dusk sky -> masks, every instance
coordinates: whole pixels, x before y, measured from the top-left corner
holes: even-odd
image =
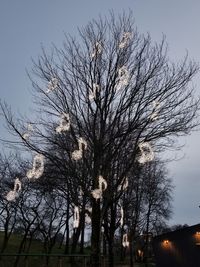
[[[2,0],[0,4],[0,74],[1,81],[0,86],[0,99],[5,101],[12,106],[13,111],[29,115],[33,106],[30,93],[31,85],[26,73],[26,68],[30,70],[32,65],[31,58],[36,59],[41,52],[41,45],[50,50],[52,42],[60,48],[64,37],[64,33],[76,36],[78,35],[77,27],[85,26],[92,18],[96,18],[100,15],[108,15],[111,8],[116,15],[124,11],[132,10],[135,19],[135,23],[139,32],[144,33],[149,32],[153,41],[160,41],[163,34],[166,35],[166,39],[169,46],[169,56],[172,61],[177,62],[188,52],[190,58],[200,63],[200,18],[199,14],[200,8],[200,0],[194,0],[100,0],[72,0],[19,0],[15,1],[7,0]],[[169,176],[173,178],[174,189],[173,216],[169,223],[171,224],[182,224],[186,223],[190,225],[200,223],[200,151],[199,147],[200,132],[196,132],[180,140],[185,146],[181,152],[176,152],[179,157],[185,155],[183,159],[168,164]],[[200,72],[193,81],[193,84],[196,88],[196,95],[200,95]],[[4,138],[8,137],[6,131],[3,127],[3,121],[0,116],[0,137]],[[172,157],[175,152],[171,152]]]

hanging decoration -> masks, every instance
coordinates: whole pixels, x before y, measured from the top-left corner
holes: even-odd
[[[161,106],[159,101],[155,100],[152,102],[153,107],[153,111],[154,110],[150,117],[151,120],[154,121],[158,119],[159,115],[160,108]]]
[[[125,48],[128,44],[128,43],[132,36],[132,33],[130,32],[124,32],[121,40],[119,44],[119,48],[121,49]]]
[[[95,189],[91,192],[94,199],[95,198],[97,200],[101,198],[102,198],[102,193],[103,193],[101,189],[97,188],[99,189]]]
[[[16,197],[19,192],[20,190],[21,192],[22,185],[21,187],[21,182],[18,177],[17,179],[16,177],[14,184],[14,189],[8,192],[7,196],[6,194],[6,199],[9,201],[14,201]]]
[[[125,247],[129,247],[128,235],[126,234],[124,234],[122,240],[122,246]]]
[[[102,53],[103,48],[101,43],[100,42],[96,42],[93,48],[93,50],[91,54],[91,57],[92,59],[95,58]]]
[[[41,177],[44,171],[44,156],[42,154],[38,154],[34,157],[33,161],[33,165],[32,169],[28,171],[26,175],[28,179],[37,179]]]
[[[64,131],[69,131],[70,127],[70,118],[68,113],[64,113],[63,111],[63,115],[62,113],[59,126],[56,127],[56,132],[59,133],[63,132]]]
[[[91,193],[92,193],[93,198],[95,198],[97,200],[101,198],[102,198],[103,193],[107,188],[107,184],[106,180],[102,177],[104,176],[99,175],[98,180],[98,188],[93,190]]]
[[[99,181],[99,189],[103,191],[105,191],[107,188],[107,183],[105,179],[104,180],[103,176],[99,175],[98,179]]]
[[[87,143],[81,136],[78,140],[78,147],[79,149],[72,152],[72,159],[76,161],[81,159],[83,155],[83,150],[86,150],[87,148]]]
[[[80,219],[79,213],[79,209],[76,205],[74,208],[73,224],[73,226],[74,230],[75,229],[79,227]]]
[[[48,82],[47,89],[46,93],[49,93],[56,89],[57,89],[58,85],[58,79],[57,78],[53,78]]]
[[[129,72],[125,66],[121,67],[118,71],[118,81],[116,85],[116,91],[118,91],[124,87],[128,85],[130,76],[129,73]]]
[[[139,144],[139,148],[141,153],[141,155],[138,159],[138,161],[140,164],[144,164],[144,163],[152,161],[154,158],[154,153],[149,143],[148,142],[144,142]]]
[[[26,132],[22,135],[23,139],[28,140],[30,136],[31,132],[33,132],[33,125],[29,123],[27,126],[27,132]]]
[[[101,86],[97,85],[99,84],[93,83],[92,89],[89,89],[89,100],[92,101],[96,99],[96,95],[98,91],[99,93],[100,87]]]

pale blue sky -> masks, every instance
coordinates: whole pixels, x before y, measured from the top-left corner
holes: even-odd
[[[0,7],[0,98],[7,101],[11,105],[15,111],[19,111],[28,115],[30,113],[31,101],[30,89],[31,85],[26,75],[25,68],[31,68],[31,57],[36,59],[41,51],[41,43],[48,49],[53,41],[57,46],[61,46],[64,36],[64,32],[73,35],[77,35],[77,27],[87,24],[90,19],[95,18],[100,14],[105,16],[111,8],[117,14],[124,10],[132,9],[138,30],[143,33],[149,32],[153,40],[158,41],[162,38],[163,33],[166,35],[170,50],[169,54],[172,60],[177,60],[184,56],[188,49],[189,56],[199,62],[200,60],[200,18],[199,14],[200,8],[200,0],[194,0],[98,0],[72,0],[1,0]],[[200,151],[198,148],[200,133],[196,133],[184,139],[186,145],[183,151],[186,155],[184,159],[178,162],[169,164],[170,171],[173,176],[174,183],[176,187],[174,193],[174,215],[170,224],[179,223],[195,224],[200,222],[199,196],[200,182],[200,163],[199,165]],[[200,94],[200,76],[198,75],[194,82],[197,88],[197,94]],[[6,132],[2,126],[2,119],[0,119],[0,135],[6,137]]]

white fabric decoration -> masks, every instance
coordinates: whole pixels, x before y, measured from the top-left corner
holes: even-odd
[[[18,177],[17,179],[16,177],[14,184],[14,189],[8,192],[7,196],[6,194],[6,199],[9,201],[14,201],[16,197],[19,192],[20,190],[21,192],[21,182]]]
[[[72,154],[72,159],[76,161],[82,159],[82,155],[83,153],[81,149],[81,151],[79,150],[75,150]]]
[[[58,79],[56,78],[52,78],[51,81],[48,82],[47,89],[46,93],[49,93],[56,89],[58,86]]]
[[[32,132],[33,130],[33,126],[30,122],[27,126],[27,128],[28,132]]]
[[[94,189],[91,193],[94,199],[95,198],[97,200],[101,198],[102,198],[102,193],[104,192],[100,189]]]
[[[63,131],[68,131],[70,128],[70,121],[69,114],[63,112],[63,115],[62,113],[61,118],[59,126],[56,127],[56,131],[57,133],[61,133]]]
[[[132,36],[132,33],[130,32],[124,32],[121,40],[119,44],[119,48],[121,49],[127,46],[128,43]]]
[[[22,135],[22,137],[26,140],[28,140],[32,131],[33,131],[33,125],[29,123],[27,126],[27,132]]]
[[[41,177],[44,171],[44,156],[42,154],[38,154],[34,157],[33,161],[33,165],[32,169],[27,172],[27,174],[26,174],[28,179],[37,179]]]
[[[138,158],[138,162],[141,164],[145,164],[144,163],[152,161],[154,158],[154,153],[149,143],[148,142],[144,142],[140,144],[139,143],[139,148],[141,152],[141,156]]]
[[[80,220],[79,213],[79,209],[76,205],[74,208],[73,224],[73,228],[78,228],[79,226]]]
[[[161,107],[160,102],[155,100],[155,101],[152,102],[153,107],[154,111],[151,115],[150,118],[153,122],[154,121],[158,119],[158,116],[160,108]]]
[[[121,67],[118,71],[118,77],[119,79],[116,86],[116,91],[117,91],[128,85],[129,79],[130,76],[128,71],[126,67],[125,66]]]
[[[104,180],[103,176],[100,175],[98,179],[99,179],[99,189],[103,191],[105,191],[107,188],[107,183],[105,179]]]
[[[96,99],[96,93],[99,92],[100,88],[98,84],[94,83],[93,84],[92,89],[89,90],[89,100],[92,101],[95,99]]]
[[[81,136],[78,140],[78,145],[79,149],[74,151],[73,153],[72,151],[72,159],[76,161],[81,159],[83,154],[83,150],[86,150],[87,148],[87,143]]]
[[[28,140],[30,136],[30,134],[29,133],[25,133],[22,135],[23,139]]]
[[[124,234],[123,236],[122,243],[123,247],[129,247],[129,243],[127,234]]]
[[[94,199],[95,198],[96,200],[102,198],[103,192],[104,191],[107,189],[107,183],[105,179],[100,175],[99,174],[98,180],[98,184],[99,184],[98,188],[93,190],[91,193]]]
[[[102,48],[103,50],[102,44],[100,42],[96,42],[96,43],[93,48],[93,52],[91,53],[91,57],[92,59],[96,57],[102,53]]]

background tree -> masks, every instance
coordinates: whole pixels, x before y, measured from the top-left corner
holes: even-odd
[[[16,177],[21,177],[23,174],[23,170],[21,166],[21,160],[17,154],[9,154],[8,156],[0,154],[0,228],[2,231],[1,250],[0,248],[1,253],[3,253],[7,247],[8,243],[9,240],[12,234],[16,227],[17,222],[18,202],[17,200],[15,203],[11,203],[7,201],[6,197],[9,191],[13,190],[14,186],[14,181]]]
[[[149,235],[150,231],[153,235],[154,227],[154,223],[157,223],[161,221],[165,221],[171,217],[171,195],[172,189],[171,180],[167,176],[166,171],[160,163],[156,162],[152,162],[146,165],[145,167],[146,178],[144,192],[144,228],[146,235],[144,251],[145,251],[145,256],[146,266],[148,266],[147,262],[149,255],[149,238],[152,238]]]

